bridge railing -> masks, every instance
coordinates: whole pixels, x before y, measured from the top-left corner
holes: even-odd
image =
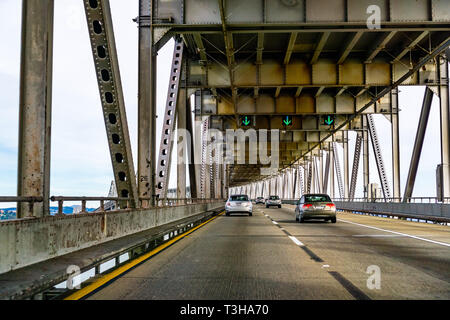
[[[81,209],[78,213],[87,213],[87,202],[99,202],[100,206],[92,211],[99,212],[121,210],[131,210],[130,205],[131,198],[117,197],[99,197],[77,196],[53,196],[48,199],[52,202],[57,202],[58,206],[57,215],[64,215],[64,202],[81,202]],[[225,201],[225,199],[213,198],[171,198],[168,197],[164,198],[155,198],[155,206],[143,206],[144,202],[148,203],[151,198],[140,198],[140,207],[143,209],[158,207],[167,207],[194,204],[211,203],[221,201]],[[22,203],[24,202],[29,204],[31,210],[36,203],[43,202],[43,197],[7,196],[0,196],[0,203]],[[120,208],[118,204],[119,202],[126,203],[126,208]]]
[[[381,203],[399,203],[403,202],[403,198],[397,197],[392,197],[390,198],[368,198],[370,199],[364,198],[332,198],[333,201],[346,202],[358,202]],[[435,197],[409,197],[405,203],[421,203],[426,204],[424,203],[449,204],[450,202],[450,197],[445,197],[442,199]],[[295,198],[283,198],[282,201],[287,204],[296,204],[299,199]]]
[[[450,197],[445,197],[442,199],[435,197],[408,197],[405,202],[404,199],[400,197],[393,197],[389,198],[337,198],[333,198],[333,201],[352,202],[365,202],[386,203],[395,202],[416,203],[450,203]]]

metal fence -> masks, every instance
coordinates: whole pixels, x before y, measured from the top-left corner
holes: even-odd
[[[118,197],[96,197],[74,196],[54,196],[50,197],[50,202],[58,202],[58,207],[57,214],[60,215],[66,214],[63,212],[64,206],[64,202],[81,202],[81,211],[76,213],[87,213],[87,202],[99,202],[100,206],[93,211],[98,212],[120,210],[128,210],[132,209],[130,206],[131,200],[130,198]],[[139,198],[140,208],[169,207],[193,204],[210,203],[220,201],[225,201],[225,199],[186,198],[161,198],[155,197],[154,206],[145,206],[142,204],[150,202],[151,198]],[[0,203],[28,203],[31,211],[35,203],[43,202],[43,197],[34,197],[0,196]],[[119,205],[120,202],[124,205]]]

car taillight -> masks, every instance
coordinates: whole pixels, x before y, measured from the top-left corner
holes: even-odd
[[[230,202],[228,202],[227,201],[226,206],[230,206]]]
[[[303,209],[306,209],[312,207],[312,205],[310,204],[304,204],[303,207]]]
[[[331,203],[326,204],[327,207],[331,209],[334,208],[335,208],[335,204]]]

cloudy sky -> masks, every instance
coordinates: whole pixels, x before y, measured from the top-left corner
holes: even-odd
[[[113,178],[101,107],[82,2],[78,0],[55,0],[55,7],[53,97],[51,183],[51,195],[70,195],[103,196],[107,194],[110,183]],[[3,44],[0,53],[0,195],[16,195],[17,181],[18,119],[19,89],[21,1],[15,0],[0,0],[0,38]],[[138,34],[137,25],[131,20],[138,15],[138,1],[111,0],[111,5],[120,67],[134,160],[136,169],[137,143],[137,38]],[[403,193],[406,178],[424,91],[424,87],[400,87],[401,177]],[[435,169],[440,160],[439,111],[438,99],[434,98],[430,120],[432,124],[428,128],[413,196],[435,196]],[[173,46],[171,42],[158,53],[158,82],[157,111],[160,116],[164,109]],[[382,116],[375,115],[376,123],[383,149],[383,154],[389,177],[392,177],[391,171],[390,126],[388,121]],[[375,163],[372,155],[370,176],[371,182],[379,182]],[[356,196],[362,196],[362,164],[361,162]],[[355,134],[350,133],[350,155],[352,155]],[[176,185],[176,172],[171,175],[170,188]],[[161,121],[161,115],[158,119],[157,140],[158,146]]]

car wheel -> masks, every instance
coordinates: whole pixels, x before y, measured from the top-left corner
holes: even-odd
[[[229,216],[231,214],[228,212],[226,212],[226,216]]]
[[[269,208],[268,204],[267,206],[266,204],[266,208]]]
[[[249,216],[252,216],[252,212],[251,213],[250,211]]]
[[[299,221],[297,214],[295,214],[295,221]]]
[[[337,220],[336,217],[332,217],[334,218],[331,218],[331,222],[334,223],[336,223]]]
[[[299,216],[299,221],[298,219],[299,223],[304,223],[305,220],[304,219],[302,216]]]
[[[281,208],[281,205],[279,205],[278,208]]]

